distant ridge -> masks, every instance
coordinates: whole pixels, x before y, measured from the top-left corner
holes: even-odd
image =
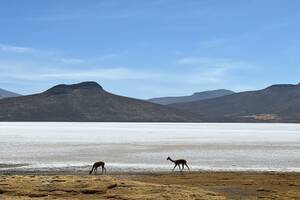
[[[112,121],[121,122],[174,122],[199,121],[195,114],[190,113],[172,108],[163,106],[140,100],[115,95],[105,91],[97,82],[82,82],[82,83],[70,85],[58,85],[51,88],[46,91],[39,94],[10,98],[0,100],[0,121],[91,121],[108,122]]]
[[[215,90],[200,92],[194,93],[193,95],[187,96],[170,97],[166,97],[154,98],[148,100],[149,102],[165,105],[176,103],[183,103],[196,101],[201,100],[214,98],[232,94],[234,94],[234,92],[229,90],[223,89],[217,89],[219,90]]]
[[[219,97],[182,103],[177,103],[165,105],[161,105],[141,100],[120,96],[106,92],[97,82],[83,82],[78,84],[68,85],[61,84],[53,87],[41,93],[32,95],[6,98],[0,100],[0,121],[72,121],[77,122],[81,121],[102,122],[277,122],[300,123],[300,84],[285,84],[273,85],[261,90],[236,93]]]
[[[300,85],[284,84],[280,84],[278,85],[273,85],[264,89],[256,91],[243,92],[217,98],[185,103],[172,104],[169,106],[180,109],[198,114],[203,121],[210,122],[295,122],[300,123]]]
[[[9,91],[5,90],[0,88],[0,99],[11,97],[15,97],[20,96],[22,95]]]

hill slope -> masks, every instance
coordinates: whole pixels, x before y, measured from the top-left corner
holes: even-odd
[[[214,98],[232,94],[235,92],[229,90],[223,89],[218,89],[220,90],[215,90],[200,92],[194,93],[193,95],[187,96],[169,97],[162,97],[149,99],[148,101],[154,103],[165,105],[176,103],[183,103],[201,100]]]
[[[176,110],[176,109],[159,105],[140,100],[119,96],[106,92],[101,86],[94,82],[83,82],[83,83],[71,85],[58,85],[42,93],[33,95],[10,98],[0,100],[0,121],[195,121],[198,119],[192,114]]]
[[[205,121],[216,122],[260,122],[264,121],[269,122],[300,122],[300,85],[283,84],[281,85],[274,85],[262,90],[257,91],[243,92],[221,97],[212,99],[187,103],[171,104],[172,107],[199,114],[201,119]]]
[[[0,88],[0,99],[11,97],[15,97],[20,96],[22,95],[16,93],[5,90]]]

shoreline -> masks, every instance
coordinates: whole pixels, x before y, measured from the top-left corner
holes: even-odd
[[[41,168],[31,167],[33,165],[26,163],[0,163],[0,174],[34,174],[50,174],[73,175],[82,175],[88,173],[92,167],[92,165],[88,165],[86,164],[81,166],[71,165],[68,167],[39,167]],[[119,165],[111,164],[107,164],[106,167],[108,173],[111,174],[163,174],[167,173],[172,172],[172,165],[149,165],[149,167],[138,167],[138,164],[132,165],[123,164]],[[234,173],[300,173],[300,168],[281,169],[263,168],[212,168],[208,168],[197,166],[193,166],[190,171],[192,173],[223,173],[227,172]],[[180,172],[178,168],[174,171]],[[186,168],[184,171],[189,172]],[[101,173],[101,168],[98,172]]]
[[[131,170],[125,171],[109,171],[108,170],[106,174],[101,174],[101,169],[100,169],[97,174],[98,176],[105,175],[113,175],[111,176],[118,175],[158,175],[181,174],[225,174],[223,173],[232,174],[286,174],[295,174],[300,175],[300,171],[276,171],[272,170],[268,171],[264,170],[196,170],[186,171],[188,170],[180,171],[179,170],[171,171],[173,170],[155,171],[148,170],[138,171]],[[27,170],[24,171],[20,170],[15,170],[1,171],[0,169],[0,176],[3,175],[72,175],[76,176],[76,175],[80,176],[89,175],[89,170],[81,170],[77,171],[71,170]]]

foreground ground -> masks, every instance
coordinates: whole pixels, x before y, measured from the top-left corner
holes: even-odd
[[[266,172],[262,173],[254,172],[199,172],[195,173],[186,173],[182,175],[168,175],[164,174],[136,176],[135,180],[152,183],[158,183],[166,185],[171,184],[184,185],[182,186],[200,188],[218,193],[219,195],[224,196],[228,199],[245,199],[249,200],[256,199],[278,199],[282,200],[289,199],[300,199],[300,173],[280,173]]]
[[[32,175],[20,175],[16,174],[6,175],[0,175],[0,199],[84,199],[180,199],[262,199],[300,199],[300,173],[275,173],[235,172],[193,172],[189,173],[137,174],[117,174],[105,176],[69,175],[62,174],[58,175],[53,175],[49,174],[45,175],[36,174]]]

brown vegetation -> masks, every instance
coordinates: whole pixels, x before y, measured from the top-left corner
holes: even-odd
[[[179,173],[151,174],[117,174],[109,176],[67,175],[4,175],[0,176],[0,199],[9,200],[19,199],[23,200],[28,199],[86,199],[90,200],[99,199],[153,199],[157,200],[164,199],[196,199],[200,200],[203,199],[231,199],[236,200],[241,199],[245,200],[264,199],[273,199],[284,200],[291,199],[295,200],[300,199],[300,173],[285,173],[265,172],[261,173],[255,172],[188,172],[184,173],[178,172]]]
[[[0,177],[0,199],[9,200],[22,199],[20,200],[31,199],[86,199],[90,200],[99,199],[138,199],[142,200],[147,199],[153,199],[157,200],[162,199],[206,199],[210,200],[217,199],[226,199],[216,193],[197,188],[177,185],[172,184],[168,185],[164,185],[157,183],[146,183],[139,181],[130,180],[130,178],[119,178],[108,176],[61,175],[57,176],[29,175],[4,175]]]

